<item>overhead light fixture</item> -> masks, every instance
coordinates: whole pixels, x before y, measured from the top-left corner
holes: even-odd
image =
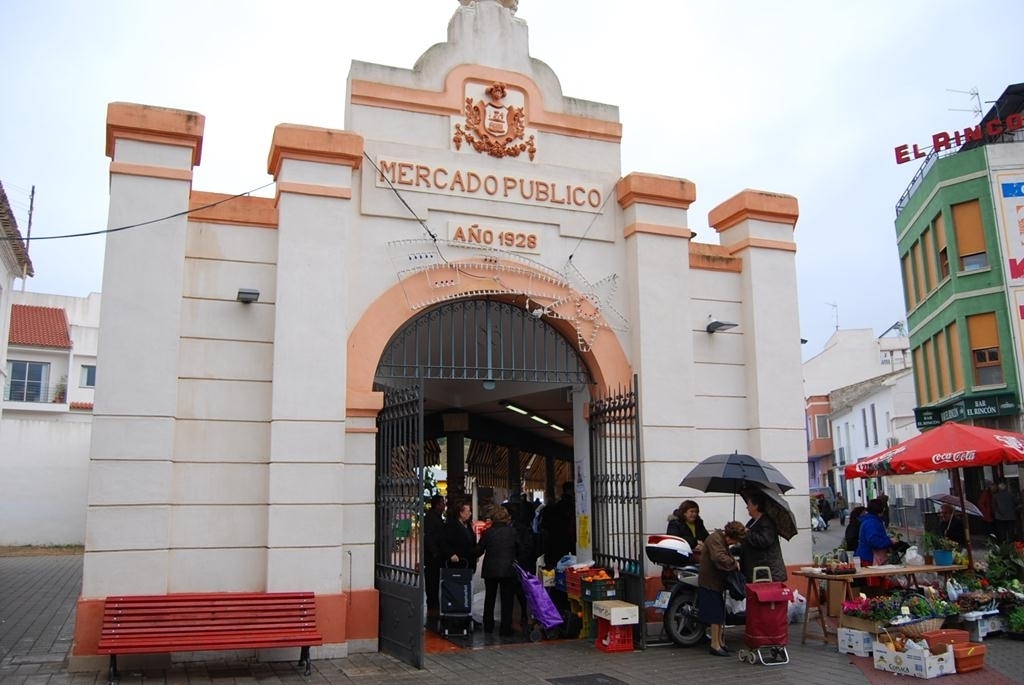
[[[260,295],[260,291],[256,289],[240,288],[237,293],[236,300],[244,304],[249,304],[258,301]]]
[[[496,382],[491,379],[483,381],[482,385],[483,389],[489,391],[493,391],[496,387]]]
[[[511,403],[506,401],[501,402],[502,406],[516,413],[523,415],[528,415],[531,413],[529,411]]]
[[[519,406],[507,400],[503,400],[498,403],[509,410],[526,417],[540,424],[545,425],[559,432],[566,432],[566,428],[541,415]]]
[[[732,322],[719,320],[709,317],[709,321],[706,326],[706,333],[714,333],[718,331],[726,330],[737,327],[739,324]]]

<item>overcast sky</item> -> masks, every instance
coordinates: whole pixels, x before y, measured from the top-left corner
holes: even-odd
[[[990,0],[724,1],[521,0],[517,16],[529,24],[531,54],[555,70],[566,96],[618,105],[623,129],[623,175],[635,171],[688,178],[697,185],[697,199],[688,216],[698,241],[717,242],[707,225],[708,211],[744,187],[796,195],[801,206],[795,234],[804,358],[820,352],[834,328],[871,328],[877,335],[904,316],[894,225],[894,206],[917,170],[918,163],[896,165],[894,147],[908,142],[926,146],[932,134],[977,124],[975,88],[985,112],[1009,84],[1023,81],[1020,14],[1011,3]],[[346,79],[352,59],[409,69],[428,47],[442,41],[458,0],[213,1],[174,0],[3,0],[0,174],[23,235],[27,232],[30,188],[35,187],[33,238],[106,229],[109,161],[105,156],[106,103],[124,101],[196,111],[207,117],[201,163],[194,175],[194,189],[236,194],[267,184],[266,161],[274,125],[285,122],[343,129]],[[103,237],[35,241],[30,248],[36,274],[25,286],[30,291],[85,296],[102,288]]]

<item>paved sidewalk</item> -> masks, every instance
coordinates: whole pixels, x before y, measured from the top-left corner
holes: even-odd
[[[846,656],[818,641],[800,645],[800,626],[791,626],[789,646],[790,664],[773,666],[749,665],[732,658],[711,657],[705,648],[683,649],[671,646],[650,647],[645,651],[609,654],[598,651],[589,640],[555,640],[428,655],[425,669],[416,670],[381,654],[354,655],[345,659],[313,661],[313,674],[306,679],[293,663],[262,663],[222,660],[174,664],[170,669],[141,672],[122,671],[121,685],[176,685],[285,684],[375,685],[388,683],[467,685],[494,683],[513,684],[579,685],[662,684],[683,682],[710,683],[754,678],[761,685],[804,683],[812,685],[863,685],[867,683],[909,682],[906,678],[875,671],[864,672]],[[0,557],[0,685],[101,685],[106,682],[106,672],[71,673],[64,669],[73,634],[75,605],[81,586],[81,555],[40,557]],[[989,649],[984,672],[943,677],[942,685],[1020,683],[1019,674],[1024,672],[1024,645],[1004,638],[993,638],[984,642]],[[729,629],[728,640],[734,648],[742,646],[743,628]]]

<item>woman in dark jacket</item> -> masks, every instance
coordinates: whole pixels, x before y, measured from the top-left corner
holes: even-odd
[[[443,529],[441,541],[443,558],[448,565],[475,568],[475,561],[474,550],[477,540],[471,524],[472,510],[470,503],[464,502],[455,507],[451,508]]]
[[[741,522],[733,521],[726,524],[723,530],[716,530],[706,538],[704,552],[701,557],[698,574],[698,619],[709,627],[711,642],[709,652],[716,656],[728,656],[728,650],[724,643],[723,627],[726,615],[724,598],[725,580],[728,573],[739,568],[739,564],[729,550],[730,546],[741,543],[748,532]]]
[[[683,538],[690,546],[695,560],[699,560],[704,541],[709,535],[704,523],[699,514],[699,505],[693,500],[683,500],[678,509],[669,516],[666,534]]]
[[[495,508],[491,515],[492,526],[484,532],[475,548],[474,553],[476,557],[483,556],[481,574],[485,584],[485,593],[483,623],[484,633],[492,633],[494,628],[494,605],[499,592],[501,601],[500,614],[499,635],[506,636],[512,635],[512,622],[513,604],[517,582],[513,567],[517,552],[516,541],[516,531],[510,524],[510,515],[505,508],[500,506]]]
[[[857,506],[849,513],[849,521],[845,529],[844,538],[844,546],[847,551],[852,552],[856,552],[859,543],[860,525],[860,518],[868,509],[863,506]]]
[[[764,513],[767,497],[761,490],[750,490],[743,493],[750,519],[746,524],[747,532],[741,548],[741,563],[744,574],[750,582],[754,580],[754,567],[767,566],[771,569],[772,582],[785,582],[788,576],[782,555],[780,541],[776,525],[772,519]]]

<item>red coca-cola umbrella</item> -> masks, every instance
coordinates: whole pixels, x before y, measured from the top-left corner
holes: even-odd
[[[945,423],[895,446],[846,466],[845,475],[847,479],[891,475],[904,475],[931,471],[1001,464],[1024,463],[1024,434],[957,423]]]
[[[893,475],[902,475],[941,470],[951,470],[960,499],[961,511],[967,508],[960,476],[960,468],[1002,464],[1024,463],[1024,434],[957,423],[945,423],[895,446],[846,466],[844,472],[847,479]],[[970,540],[967,516],[963,517],[966,539]],[[971,545],[967,544],[968,553],[972,564]]]

